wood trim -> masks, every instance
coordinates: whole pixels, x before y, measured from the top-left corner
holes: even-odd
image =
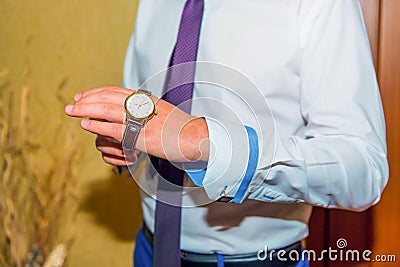
[[[380,25],[379,27],[380,17],[380,10],[381,0],[360,0],[363,10],[365,23],[367,28],[368,33],[372,51],[376,68],[378,70],[379,41],[379,31]]]
[[[400,0],[382,0],[381,7],[380,30],[379,55],[379,65],[378,76],[382,97],[386,121],[387,135],[388,157],[390,169],[389,182],[382,197],[381,201],[374,209],[374,222],[375,226],[374,247],[375,254],[396,254],[398,262],[400,259],[400,229],[399,225],[400,217],[400,203],[399,199],[400,193],[400,131],[400,53],[400,17],[399,13],[400,9]],[[398,263],[373,263],[374,267],[398,266]]]

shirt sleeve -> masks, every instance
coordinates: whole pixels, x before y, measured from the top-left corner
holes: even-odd
[[[307,1],[300,15],[300,40],[303,57],[301,69],[301,94],[300,107],[306,126],[304,135],[285,137],[276,132],[274,136],[267,132],[261,134],[265,140],[259,140],[260,149],[267,150],[276,149],[272,162],[258,162],[257,169],[246,191],[247,198],[270,202],[301,202],[325,207],[363,210],[378,202],[388,179],[388,167],[386,155],[385,129],[382,105],[367,34],[359,1],[355,0],[317,1]],[[213,158],[206,171],[203,183],[210,198],[216,199],[222,195],[235,196],[243,180],[249,163],[250,145],[243,145],[242,151],[232,150],[232,143],[236,142],[248,144],[249,137],[242,125],[224,125],[208,122],[211,142],[215,144],[211,154]],[[275,146],[266,143],[267,138],[274,138]],[[230,160],[228,165],[223,157]]]
[[[234,196],[242,183],[249,165],[250,147],[249,140],[249,133],[244,126],[215,120],[211,118],[206,118],[209,135],[210,145],[210,155],[206,170],[187,171],[187,173],[196,185],[203,186],[208,195],[212,199],[218,199],[224,196]],[[233,144],[240,144],[240,151],[233,148]],[[252,170],[256,170],[256,164]],[[254,147],[252,152],[254,153]]]

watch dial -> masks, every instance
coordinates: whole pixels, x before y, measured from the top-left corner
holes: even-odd
[[[151,98],[147,95],[142,93],[136,93],[128,98],[127,100],[126,107],[127,111],[133,116],[137,118],[146,118],[152,114],[154,110],[154,103]]]

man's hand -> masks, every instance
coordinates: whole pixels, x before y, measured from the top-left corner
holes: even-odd
[[[111,137],[101,135],[97,135],[96,142],[95,141],[96,147],[102,154],[102,157],[105,162],[113,165],[120,166],[130,165],[136,163],[134,162],[126,162],[125,158],[124,157],[124,153],[120,142],[115,139]],[[137,159],[137,154],[135,150],[136,157]]]
[[[206,123],[204,118],[195,117],[182,111],[178,108],[163,100],[154,98],[158,114],[148,121],[139,135],[136,148],[151,155],[177,162],[184,162],[202,160],[207,162],[209,152],[208,131]],[[78,94],[74,97],[75,104],[64,107],[66,114],[70,116],[84,118],[81,122],[81,127],[90,132],[97,134],[96,147],[102,152],[104,161],[116,165],[126,165],[123,152],[121,145],[121,141],[125,127],[124,122],[125,111],[124,110],[124,101],[133,91],[128,89],[117,87],[102,87],[85,91]]]

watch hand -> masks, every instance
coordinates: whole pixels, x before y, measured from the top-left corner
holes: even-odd
[[[144,105],[149,104],[151,102],[146,102],[141,104],[140,103],[139,108]]]

